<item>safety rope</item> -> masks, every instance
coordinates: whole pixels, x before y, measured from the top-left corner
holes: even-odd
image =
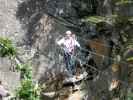
[[[102,57],[107,58],[113,61],[117,61],[111,57],[100,54],[94,52],[90,50],[80,47],[80,49],[89,53],[90,54],[96,55]],[[97,66],[88,65],[84,63],[81,64],[84,64],[93,69],[97,70],[97,71],[99,72],[102,72],[99,70],[99,71],[98,70],[98,69],[94,68]],[[79,61],[81,61],[76,55],[74,58]],[[121,63],[125,64],[129,64],[127,62],[123,61],[121,61]],[[110,67],[112,66],[107,67],[106,69]],[[105,69],[104,68],[104,70],[105,70]]]
[[[88,67],[93,69],[100,73],[105,74],[107,76],[108,75],[109,77],[109,74],[107,74],[100,70],[94,67],[97,67],[92,65],[86,64],[87,63],[82,61],[81,60],[83,66],[84,65],[88,66]],[[133,89],[133,86],[129,86],[128,82],[127,82],[120,80],[117,79],[119,82],[128,87]],[[79,61],[80,59],[78,57],[74,56],[75,59]],[[83,78],[83,81],[87,79],[87,76],[84,80]],[[83,68],[84,67],[82,67],[82,68]]]
[[[93,42],[99,45],[101,45],[109,48],[113,47],[111,45],[103,44],[96,41],[95,40],[87,39],[77,36],[78,38],[87,42],[90,41],[88,42]]]
[[[114,59],[114,58],[100,54],[94,52],[81,47],[81,50],[83,50],[89,53],[93,54],[97,56],[103,57],[109,59],[109,60],[117,62],[118,61]],[[95,41],[94,40],[86,39],[88,40],[85,39],[81,39],[87,41],[92,41],[98,44],[98,45],[102,45],[106,47],[111,47],[113,46],[103,44]],[[123,63],[127,64],[127,62],[123,61],[120,62]],[[82,37],[77,37],[80,38]],[[117,48],[119,48],[118,46]]]
[[[97,53],[90,50],[84,49],[86,48],[81,48],[81,50],[83,50],[89,53],[93,54],[97,56],[104,57],[113,61],[118,61],[116,60],[111,57],[100,54]],[[123,61],[121,61],[121,63],[125,64],[129,64],[127,62]]]
[[[53,18],[61,22],[62,24],[63,22],[63,25],[72,27],[77,28],[81,30],[83,30],[79,27],[81,26],[72,22],[67,21],[63,18],[59,16],[58,17],[54,15],[47,12],[44,12]],[[84,39],[86,38],[82,39],[84,38],[81,39],[87,41],[92,41],[100,45],[102,45],[107,47],[111,47],[113,46],[102,44],[100,43],[90,39]],[[80,37],[78,36],[78,38],[82,38]],[[118,46],[118,48],[119,48],[119,47]]]
[[[95,70],[98,72],[109,76],[109,74],[104,73],[104,70],[102,70],[102,71],[96,68],[96,66],[93,66],[88,64],[84,61],[80,61],[82,60],[76,56],[74,56],[74,59],[83,63],[80,64],[85,65],[86,65],[86,66]],[[117,80],[125,86],[131,88],[133,88],[132,86],[129,86],[128,82],[123,81],[121,80]],[[98,54],[89,50],[82,48],[84,50],[88,52],[89,53],[103,57],[104,55],[100,54]],[[114,59],[108,56],[105,56],[106,57],[114,61],[116,61]],[[88,77],[86,77],[86,78],[81,81],[85,81]],[[122,61],[123,63],[128,64],[127,62]],[[85,68],[83,67],[80,69],[85,70]]]

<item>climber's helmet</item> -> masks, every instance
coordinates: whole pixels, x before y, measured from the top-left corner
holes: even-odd
[[[70,37],[72,34],[72,32],[68,30],[69,31],[65,31],[67,32],[65,33],[67,37]]]

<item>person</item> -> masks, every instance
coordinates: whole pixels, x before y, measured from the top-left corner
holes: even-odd
[[[74,58],[73,58],[76,52],[74,51],[76,51],[76,47],[79,47],[80,49],[80,45],[78,41],[76,40],[75,35],[76,34],[72,34],[72,32],[68,30],[68,31],[65,32],[65,37],[64,37],[58,41],[57,40],[57,44],[60,46],[63,46],[64,54],[64,59],[66,66],[66,68],[68,72],[68,76],[71,77],[75,75],[75,71],[76,69],[74,63]]]
[[[0,100],[3,100],[3,97],[5,97],[9,96],[9,92],[6,90],[2,84],[2,81],[0,81]]]

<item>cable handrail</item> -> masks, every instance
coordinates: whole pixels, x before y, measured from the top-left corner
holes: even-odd
[[[98,42],[94,40],[82,38],[78,36],[77,37],[85,41],[91,41],[96,43],[97,44],[110,48],[113,47],[111,45],[103,44]]]
[[[93,51],[82,48],[80,49],[83,50],[87,52],[101,57],[105,57],[113,61],[117,61],[116,62],[118,61],[116,60],[111,57],[100,54],[93,52]],[[122,63],[128,64],[126,63],[128,62],[123,61],[119,61]]]
[[[103,71],[100,70],[94,67],[97,67],[92,65],[86,64],[85,62],[83,63],[82,64],[87,66],[95,70],[100,73],[102,73],[104,74],[109,76],[109,74],[107,74],[103,73]],[[117,79],[118,81],[128,87],[133,88],[133,86],[129,86],[128,82],[123,81],[119,79]],[[78,57],[75,56],[75,60],[76,59],[81,61]],[[82,66],[81,68],[83,68]],[[83,80],[85,80],[84,78]],[[83,61],[82,60],[82,62],[83,62]]]

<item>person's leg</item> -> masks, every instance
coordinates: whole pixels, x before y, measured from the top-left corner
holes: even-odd
[[[66,68],[68,72],[68,76],[70,76],[71,78],[72,74],[71,64],[70,60],[71,62],[71,56],[67,53],[64,54],[65,65],[66,63]]]
[[[71,56],[71,60],[70,58],[71,66],[71,70],[73,75],[75,75],[76,71],[76,67],[75,60],[72,54]]]

